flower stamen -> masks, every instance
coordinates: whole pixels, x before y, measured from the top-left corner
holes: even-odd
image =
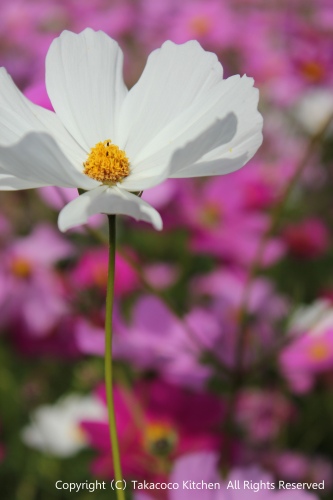
[[[151,453],[158,455],[163,456],[170,454],[174,449],[177,443],[178,437],[177,433],[173,427],[167,423],[161,422],[150,422],[145,429],[143,435],[143,443],[145,448]]]
[[[111,140],[108,139],[98,143],[91,149],[87,159],[84,163],[84,173],[95,180],[107,185],[114,185],[122,180],[129,175],[130,171],[129,165],[130,164],[125,152],[116,145],[112,144]]]

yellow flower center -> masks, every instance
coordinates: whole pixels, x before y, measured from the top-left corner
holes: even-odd
[[[82,444],[82,445],[87,443],[87,440],[86,435],[83,429],[78,425],[74,425],[74,426],[70,428],[70,435],[74,442],[78,444]]]
[[[99,142],[91,149],[87,159],[84,163],[84,173],[95,180],[107,185],[114,185],[129,175],[130,171],[129,166],[129,161],[124,151],[107,139],[103,142]]]
[[[198,36],[203,36],[209,33],[212,24],[210,19],[206,17],[199,16],[195,16],[190,20],[189,24],[190,28],[195,35]]]
[[[107,268],[106,266],[102,264],[97,262],[93,269],[93,278],[96,286],[103,288],[107,285]]]
[[[32,269],[30,264],[29,261],[24,259],[25,258],[17,257],[11,262],[11,270],[12,272],[16,277],[25,279],[29,277],[30,277]]]
[[[156,455],[165,456],[170,454],[173,450],[176,445],[177,441],[177,434],[175,430],[169,424],[162,422],[156,422],[152,423],[149,423],[145,429],[143,439],[145,448],[151,453]]]
[[[309,348],[309,352],[311,359],[315,360],[316,361],[324,361],[328,358],[330,354],[329,351],[329,347],[326,343],[326,342],[322,340],[319,340]]]
[[[303,63],[301,67],[301,71],[304,77],[310,81],[316,83],[320,81],[321,81],[324,76],[324,69],[321,64],[316,61],[308,61]]]
[[[221,223],[221,210],[219,206],[215,203],[211,202],[212,203],[207,203],[202,212],[200,215],[201,222],[207,227],[209,227],[213,228],[220,225]]]

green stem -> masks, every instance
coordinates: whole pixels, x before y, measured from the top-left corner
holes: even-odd
[[[107,287],[106,306],[105,329],[105,376],[106,390],[110,435],[115,481],[121,488],[123,484],[122,472],[120,460],[120,456],[116,424],[113,393],[113,380],[112,357],[112,321],[114,290],[115,263],[116,243],[116,215],[108,215],[109,227],[109,253],[108,274]],[[125,500],[125,495],[123,489],[116,489],[117,495],[117,500]]]

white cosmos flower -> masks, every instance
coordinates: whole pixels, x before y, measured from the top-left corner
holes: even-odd
[[[95,213],[124,214],[149,222],[157,229],[163,228],[161,218],[157,211],[134,193],[153,187],[171,176],[181,178],[225,174],[239,169],[255,154],[262,141],[262,116],[257,112],[258,90],[253,88],[253,79],[236,75],[223,81],[221,65],[214,54],[203,50],[197,41],[192,41],[179,45],[168,41],[150,55],[142,75],[136,85],[128,92],[123,80],[123,54],[117,43],[104,33],[87,29],[78,35],[65,30],[52,44],[46,57],[46,85],[55,113],[33,104],[21,94],[3,67],[0,71],[0,189],[13,190],[47,186],[79,188],[87,191],[64,207],[59,216],[59,228],[63,231],[86,222]]]
[[[64,457],[68,457],[76,453],[87,445],[83,431],[80,428],[80,422],[84,420],[92,420],[105,421],[107,418],[107,411],[105,406],[97,398],[90,396],[84,396],[77,394],[70,394],[63,398],[53,405],[45,405],[41,406],[35,410],[31,417],[31,423],[22,430],[21,436],[24,443],[30,447],[55,456]]]
[[[329,329],[333,329],[333,308],[330,300],[324,299],[318,299],[310,305],[304,305],[297,308],[291,318],[289,328],[293,332],[303,334],[306,332],[313,336],[321,336]]]

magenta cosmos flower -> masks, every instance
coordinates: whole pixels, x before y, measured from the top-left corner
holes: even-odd
[[[134,390],[129,400],[127,391],[120,387],[115,387],[115,406],[118,425],[119,439],[124,475],[133,478],[140,478],[153,481],[159,478],[166,478],[170,467],[175,457],[183,456],[198,450],[217,450],[223,445],[223,437],[220,432],[220,423],[224,414],[223,405],[218,397],[200,392],[194,392],[160,381],[156,380],[147,382],[140,382],[134,386]],[[109,432],[107,421],[102,422],[92,418],[82,418],[81,426],[86,438],[93,448],[98,449],[99,455],[92,464],[92,472],[98,476],[107,478],[113,475],[113,469],[110,452]],[[105,402],[105,391],[103,386],[96,391],[100,399]]]
[[[253,79],[237,75],[224,80],[222,68],[215,55],[202,49],[195,40],[179,46],[169,41],[150,55],[142,75],[136,85],[128,92],[123,80],[123,54],[117,43],[102,32],[87,29],[77,35],[66,30],[52,43],[46,58],[46,85],[55,113],[33,104],[20,93],[4,69],[0,69],[0,188],[4,190],[21,189],[54,185],[60,187],[80,188],[86,192],[66,205],[60,213],[58,224],[63,231],[86,222],[89,217],[97,213],[124,214],[149,222],[157,229],[163,228],[159,213],[135,194],[152,187],[171,177],[191,177],[224,174],[241,168],[256,152],[262,141],[262,116],[257,112],[258,90],[253,88]]]

